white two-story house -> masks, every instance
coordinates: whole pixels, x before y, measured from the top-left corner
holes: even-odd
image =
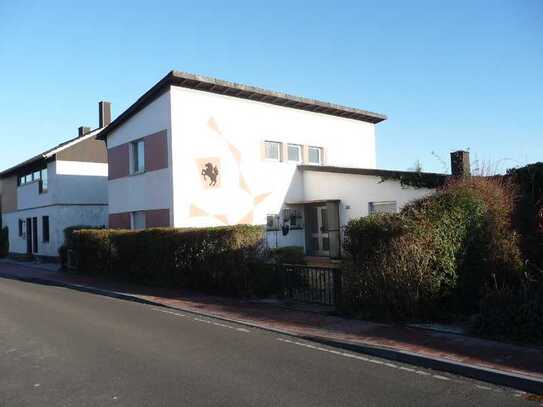
[[[396,211],[409,201],[429,193],[429,189],[402,188],[399,181],[381,179],[392,172],[376,170],[375,126],[386,119],[384,115],[293,96],[215,79],[172,71],[150,89],[97,136],[107,143],[109,171],[108,193],[109,199],[109,226],[118,228],[172,227],[197,227],[242,224],[268,224],[268,243],[272,246],[296,245],[304,247],[307,254],[337,257],[341,255],[341,228],[352,218],[366,215],[373,211]]]
[[[75,225],[106,226],[108,221],[107,198],[107,152],[104,143],[94,138],[111,120],[110,106],[108,102],[99,102],[99,128],[92,131],[86,127],[80,127],[78,137],[72,139],[8,169],[0,173],[2,225],[9,228],[9,250],[11,254],[25,254],[42,257],[57,257],[59,248],[64,242],[64,228]]]

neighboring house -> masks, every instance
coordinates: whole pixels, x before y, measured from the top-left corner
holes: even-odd
[[[11,254],[31,254],[36,256],[51,257],[58,257],[58,249],[64,242],[63,232],[66,227],[76,225],[107,225],[107,152],[104,143],[94,138],[111,120],[110,106],[108,102],[99,102],[100,124],[98,129],[92,131],[85,127],[80,127],[78,136],[0,173],[0,181],[2,186],[1,203],[2,224],[9,227],[9,245]]]
[[[393,173],[376,169],[375,125],[386,119],[384,115],[269,91],[253,87],[172,71],[156,84],[97,136],[107,142],[109,170],[109,225],[116,228],[175,227],[198,227],[239,224],[268,224],[268,241],[271,246],[297,245],[305,247],[306,254],[337,257],[341,255],[341,229],[350,219],[381,211],[398,211],[406,202],[430,193],[430,189],[403,188],[398,181],[382,181],[382,176]]]

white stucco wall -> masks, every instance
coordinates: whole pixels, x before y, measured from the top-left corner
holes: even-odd
[[[26,253],[27,248],[26,243],[26,238],[18,236],[18,220],[35,217],[38,217],[38,255],[47,256],[58,256],[58,248],[64,243],[64,236],[63,232],[66,227],[76,225],[107,225],[107,205],[96,206],[71,205],[69,206],[54,206],[44,207],[3,214],[3,224],[9,228],[10,253],[17,253],[22,254]],[[50,242],[43,242],[42,229],[42,216],[49,216],[50,238]]]
[[[381,177],[355,174],[332,173],[312,171],[303,171],[304,191],[304,201],[340,199],[340,226],[345,226],[351,219],[369,215],[369,202],[397,201],[399,211],[406,203],[433,193],[433,190],[424,188],[418,189],[410,187],[402,187],[399,181],[388,180],[381,183]]]
[[[172,156],[174,225],[178,227],[185,226],[202,226],[243,223],[264,224],[267,214],[277,214],[285,201],[300,201],[303,197],[303,186],[295,164],[264,161],[261,151],[265,140],[322,147],[325,152],[326,165],[371,168],[375,167],[375,145],[374,124],[288,108],[206,92],[172,86],[171,91],[172,117]],[[220,162],[220,185],[209,189],[202,181],[201,162],[207,160]]]
[[[171,167],[172,157],[171,153],[170,92],[166,92],[133,116],[110,134],[107,141],[108,148],[110,148],[133,141],[165,129],[167,130],[168,146],[168,168],[111,180],[108,183],[109,207],[109,213],[117,213],[135,211],[145,209],[159,209],[172,208],[172,190]]]
[[[107,164],[103,163],[97,163],[73,161],[53,161],[48,163],[47,167],[48,171],[48,189],[46,193],[39,194],[39,183],[37,181],[17,187],[17,197],[18,209],[25,209],[34,208],[57,204],[107,204],[108,200],[107,183]]]

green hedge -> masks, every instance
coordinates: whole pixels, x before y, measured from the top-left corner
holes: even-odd
[[[73,249],[74,245],[74,232],[79,230],[86,229],[93,229],[91,230],[99,229],[103,229],[103,227],[92,226],[86,225],[73,225],[65,228],[63,232],[64,236],[64,242],[62,246],[60,246],[58,250],[60,261],[62,268],[66,269],[68,260],[68,248]]]
[[[304,247],[298,246],[286,246],[284,247],[275,248],[270,251],[270,256],[276,264],[306,264],[305,256]]]
[[[4,227],[0,229],[0,258],[2,257],[6,257],[9,253],[9,232],[7,227]]]
[[[451,182],[437,193],[408,205],[398,214],[376,215],[351,221],[345,231],[345,248],[352,260],[346,264],[344,303],[346,310],[367,318],[398,320],[429,319],[443,318],[452,313],[475,313],[486,286],[493,281],[498,281],[502,285],[519,278],[522,262],[516,236],[511,227],[512,205],[511,191],[507,183],[494,179],[480,179],[474,178]]]
[[[80,272],[104,275],[138,283],[166,285],[234,295],[244,295],[259,294],[265,290],[262,280],[273,278],[272,272],[261,261],[263,250],[263,228],[259,226],[237,225],[236,226],[192,229],[157,228],[136,231],[122,230],[77,230],[72,232],[71,240],[66,244],[76,256]]]

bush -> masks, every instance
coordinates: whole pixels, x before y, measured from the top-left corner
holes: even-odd
[[[270,255],[276,264],[306,264],[305,257],[304,248],[299,246],[286,246],[277,248],[271,250]]]
[[[263,229],[259,226],[238,225],[234,226],[191,229],[162,228],[139,230],[74,230],[71,242],[72,248],[77,255],[80,272],[99,274],[139,283],[174,286],[234,295],[249,295],[258,290],[260,276],[256,276],[264,267],[261,263],[263,248]]]
[[[64,243],[60,246],[58,250],[60,262],[62,268],[66,269],[68,265],[68,249],[73,249],[75,245],[74,242],[74,231],[85,229],[103,229],[103,227],[92,226],[84,225],[73,225],[65,228],[63,232],[64,236]]]
[[[516,228],[520,233],[522,251],[529,267],[537,272],[543,269],[543,250],[541,250],[543,238],[538,232],[538,216],[543,216],[540,212],[542,208],[543,190],[543,163],[539,162],[522,167],[508,170],[506,177],[512,181],[517,187],[519,197],[518,202],[515,208],[514,219]]]
[[[0,258],[6,257],[9,253],[9,232],[7,227],[5,227],[0,230]]]
[[[512,188],[502,180],[475,178],[451,181],[440,192],[407,205],[399,214],[375,215],[351,221],[345,231],[345,249],[352,259],[345,269],[344,302],[346,309],[367,318],[401,320],[442,318],[451,313],[468,313],[476,311],[485,286],[495,280],[503,285],[519,277],[522,264],[517,238],[511,227],[512,204]]]
[[[481,301],[480,312],[475,320],[473,329],[476,333],[497,338],[536,342],[543,342],[543,278],[538,281],[525,281],[520,287],[514,288],[508,286],[504,287],[496,287],[488,292]]]

